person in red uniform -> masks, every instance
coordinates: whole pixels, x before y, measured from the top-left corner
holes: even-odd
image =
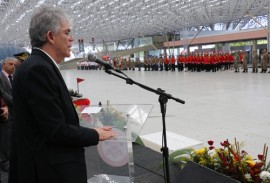
[[[173,54],[170,59],[171,69],[171,71],[175,71],[175,58]]]
[[[168,71],[169,61],[169,60],[166,54],[165,53],[164,60],[165,71]]]
[[[183,71],[183,56],[179,54],[177,57],[177,65],[178,71]]]

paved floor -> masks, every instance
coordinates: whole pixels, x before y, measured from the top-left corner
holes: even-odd
[[[166,126],[168,131],[203,142],[207,146],[207,140],[214,140],[216,147],[220,147],[220,142],[229,139],[232,143],[236,137],[238,141],[246,143],[244,149],[255,158],[262,153],[264,143],[270,144],[270,74],[266,73],[234,73],[231,69],[230,71],[208,72],[190,72],[128,71],[124,71],[128,76],[135,81],[154,88],[161,88],[175,97],[184,100],[186,104],[181,104],[171,100],[168,101],[167,106]],[[69,88],[77,89],[76,80],[77,76],[86,80],[79,84],[79,92],[91,100],[91,104],[97,105],[100,100],[104,105],[108,99],[111,104],[153,104],[154,107],[140,134],[143,135],[158,132],[162,130],[162,123],[158,96],[135,85],[127,85],[124,80],[99,70],[84,71],[72,70],[61,70],[63,76]]]

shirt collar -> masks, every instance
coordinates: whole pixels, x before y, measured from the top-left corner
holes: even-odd
[[[7,77],[5,78],[8,78],[9,74],[2,69],[3,74]],[[12,73],[11,75],[13,76]]]

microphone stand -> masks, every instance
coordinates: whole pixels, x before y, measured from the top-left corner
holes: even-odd
[[[120,76],[122,75],[117,74],[106,68],[105,67],[105,72],[109,74],[113,75],[122,79],[126,80],[126,83],[131,85],[135,84],[135,85],[139,86],[144,89],[157,94],[159,97],[158,102],[159,100],[162,115],[163,133],[164,146],[162,146],[161,151],[163,155],[163,160],[165,163],[165,167],[164,178],[166,182],[166,183],[170,183],[169,164],[168,158],[169,156],[169,151],[167,146],[166,127],[165,119],[166,113],[166,104],[168,100],[168,99],[172,99],[180,103],[185,104],[185,101],[182,100],[174,97],[172,95],[165,93],[165,90],[160,89],[162,88],[154,89],[140,83],[133,81],[132,79],[125,75],[126,77]]]

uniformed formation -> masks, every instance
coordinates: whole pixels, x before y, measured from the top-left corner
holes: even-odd
[[[155,56],[144,57],[144,62],[141,62],[138,58],[134,61],[129,58],[128,59],[119,57],[115,57],[108,61],[115,68],[121,70],[133,70],[137,67],[139,71],[143,70],[144,71],[179,71],[202,72],[200,71],[210,72],[214,72],[224,70],[234,69],[236,73],[239,72],[239,67],[242,67],[242,72],[247,74],[248,70],[249,56],[245,51],[236,51],[230,53],[228,52],[224,53],[220,52],[216,53],[212,52],[201,53],[181,54],[176,56],[172,55],[169,56],[165,55],[159,57]],[[257,52],[253,50],[251,64],[252,62],[252,72],[257,74],[259,65],[261,68],[261,73],[267,73],[268,58],[268,54],[266,50],[263,50],[260,58]],[[79,70],[94,70],[103,68],[95,63],[86,61],[76,63]]]
[[[92,62],[85,60],[83,61],[77,62],[77,69],[80,70],[96,70],[102,68],[99,66],[100,65],[94,62]]]

